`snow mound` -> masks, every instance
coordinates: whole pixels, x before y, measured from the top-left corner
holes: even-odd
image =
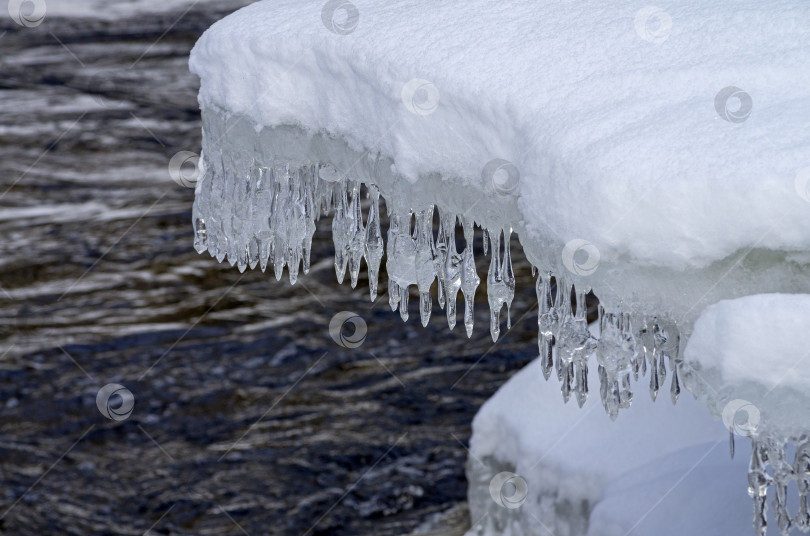
[[[677,406],[654,404],[645,396],[634,405],[633,417],[611,422],[596,410],[598,402],[590,399],[580,411],[572,405],[560,406],[552,390],[535,388],[542,368],[538,359],[512,377],[482,408],[475,418],[468,462],[469,500],[473,525],[470,536],[521,536],[553,534],[557,536],[623,536],[627,534],[659,536],[742,534],[750,530],[750,501],[745,494],[745,456],[737,456],[735,462],[728,461],[727,431],[694,400],[686,398]],[[500,472],[511,472],[526,483],[525,491],[506,507],[494,501],[489,484]]]
[[[443,3],[411,1],[394,5],[369,2],[308,2],[277,0],[252,4],[214,25],[196,45],[189,65],[201,78],[200,107],[217,107],[249,117],[259,126],[292,125],[345,138],[352,147],[392,157],[399,177],[415,182],[433,173],[458,178],[483,197],[491,191],[486,165],[496,158],[510,163],[519,175],[509,187],[519,206],[510,223],[524,227],[523,243],[540,239],[561,245],[578,238],[597,247],[604,272],[613,264],[683,269],[703,268],[748,248],[802,252],[810,249],[808,206],[795,187],[809,162],[810,89],[804,80],[810,69],[810,48],[794,46],[809,39],[810,5],[802,2],[681,4],[662,10],[615,2],[587,1],[573,5],[525,0],[503,4],[479,0]]]
[[[784,535],[793,527],[810,530],[806,505],[794,519],[786,514],[785,484],[796,479],[803,506],[810,490],[810,447],[798,432],[810,428],[792,405],[806,385],[806,374],[789,372],[806,341],[789,335],[770,348],[760,337],[750,348],[778,350],[782,358],[738,361],[731,350],[781,327],[769,314],[773,310],[792,310],[793,324],[810,322],[807,309],[793,307],[784,294],[810,294],[810,90],[810,48],[795,45],[808,41],[810,4],[795,1],[683,3],[662,8],[589,0],[575,4],[518,0],[507,3],[406,1],[394,4],[341,0],[318,2],[275,0],[256,3],[225,18],[206,32],[192,51],[189,67],[201,77],[203,148],[193,214],[196,249],[244,269],[270,266],[279,280],[286,266],[291,284],[308,271],[315,220],[331,213],[336,275],[356,285],[363,260],[368,270],[371,300],[377,297],[380,274],[387,275],[389,305],[407,321],[411,288],[418,292],[420,321],[427,325],[436,301],[454,329],[458,294],[463,295],[463,323],[469,336],[473,328],[475,295],[482,279],[476,272],[474,238],[479,231],[489,263],[486,284],[492,338],[496,342],[516,291],[510,251],[513,233],[537,272],[539,370],[546,379],[555,371],[564,399],[590,405],[588,377],[596,375],[601,404],[613,420],[636,399],[633,382],[649,374],[649,396],[654,401],[668,379],[672,402],[679,400],[682,383],[718,416],[740,412],[739,402],[782,374],[792,374],[790,381],[780,381],[763,406],[785,409],[764,415],[754,439],[748,489],[755,500],[758,529],[764,530],[764,494],[774,482],[778,526]],[[702,309],[717,302],[762,293],[782,293],[770,306],[741,300],[747,314],[705,321],[693,358],[684,362],[682,350]],[[599,338],[588,332],[584,300],[591,289],[599,299]],[[786,440],[797,443],[796,462],[787,464]],[[385,235],[380,200],[384,201],[390,225]],[[784,418],[794,425],[786,436]]]

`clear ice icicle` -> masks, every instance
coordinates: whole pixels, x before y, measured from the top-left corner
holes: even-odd
[[[380,224],[379,201],[380,194],[378,188],[372,185],[369,189],[370,204],[369,213],[365,230],[365,257],[368,270],[370,297],[372,302],[376,300],[378,288],[379,269],[384,252],[384,244],[382,236]]]
[[[672,371],[672,377],[670,390],[671,400],[674,406],[676,405],[680,395],[680,386],[677,367],[673,359],[671,357],[670,362],[670,367]]]
[[[511,303],[514,297],[515,287],[515,279],[512,268],[510,252],[510,244],[511,230],[504,230],[503,233],[499,231],[489,234],[491,241],[491,260],[487,280],[487,292],[490,309],[490,331],[493,342],[497,342],[500,332],[500,311],[506,304],[507,314],[507,330],[512,326],[509,314]],[[504,240],[502,257],[500,241],[502,233]]]
[[[464,322],[468,338],[472,336],[474,324],[474,305],[475,293],[480,283],[480,279],[477,273],[473,253],[473,223],[464,216],[461,219],[466,244],[462,255],[461,278],[461,289],[465,299],[465,305]]]
[[[347,223],[348,238],[347,242],[348,248],[348,265],[351,281],[351,287],[356,288],[360,270],[361,260],[364,256],[366,251],[366,231],[363,225],[360,201],[360,183],[352,183],[352,194],[348,212]]]
[[[551,285],[551,280],[552,276],[551,272],[538,272],[536,283],[536,291],[538,302],[538,348],[544,377],[547,381],[553,369],[553,352],[554,334],[557,329],[557,312],[554,304]]]
[[[444,233],[443,241],[445,245],[446,249],[443,266],[441,271],[442,285],[445,294],[446,308],[446,314],[450,331],[456,326],[456,312],[457,296],[462,284],[463,257],[457,252],[455,235],[456,219],[456,215],[444,214],[440,214],[442,224],[441,229]]]
[[[799,510],[794,520],[795,526],[803,532],[810,532],[810,440],[806,440],[797,445],[794,464],[794,471],[797,481],[797,487],[799,494]]]
[[[349,219],[349,210],[346,187],[343,184],[339,193],[339,201],[336,206],[332,224],[332,229],[333,241],[335,249],[335,268],[338,283],[342,284],[347,266],[351,237],[351,223]]]
[[[427,326],[431,315],[432,301],[430,289],[436,276],[435,251],[432,226],[434,209],[432,205],[430,208],[417,212],[416,219],[415,239],[416,243],[415,260],[416,282],[420,297],[420,319],[423,326]]]
[[[563,383],[562,388],[564,401],[568,401],[571,391],[576,388],[573,384],[576,376],[575,370],[579,368],[584,370],[587,364],[587,360],[596,348],[596,342],[588,330],[585,303],[585,293],[582,289],[577,292],[577,311],[575,315],[572,311],[570,298],[564,300],[562,309],[558,336],[556,337],[558,346],[557,351],[558,374]],[[558,296],[561,291],[564,298],[570,296],[572,287],[558,280]],[[583,404],[587,396],[587,391],[577,393],[579,405]],[[579,382],[578,386],[582,389],[587,389],[587,382]]]
[[[792,525],[791,518],[787,510],[787,491],[788,485],[794,476],[792,465],[786,462],[786,443],[783,441],[770,440],[770,463],[773,471],[774,487],[773,507],[775,514],[778,528],[781,536],[789,536]]]
[[[600,303],[599,311],[600,337],[596,344],[597,361],[603,369],[608,387],[603,396],[602,403],[611,419],[617,419],[619,408],[626,408],[630,406],[632,399],[632,391],[630,385],[630,378],[633,368],[633,363],[636,358],[636,341],[633,332],[630,314],[621,311],[607,312]]]
[[[754,499],[754,515],[753,519],[756,536],[766,536],[767,530],[767,489],[771,484],[773,479],[767,472],[765,466],[768,460],[768,450],[766,445],[762,444],[756,439],[752,439],[752,451],[748,479],[749,484],[748,489],[749,496]]]

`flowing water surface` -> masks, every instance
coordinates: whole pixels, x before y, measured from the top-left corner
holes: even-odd
[[[405,325],[388,307],[384,284],[378,301],[370,304],[364,273],[357,289],[335,283],[330,221],[322,218],[314,239],[312,271],[294,286],[257,271],[243,273],[192,251],[191,207],[194,192],[171,181],[166,165],[179,150],[199,151],[201,133],[196,98],[198,80],[187,71],[188,52],[204,29],[240,5],[236,2],[172,2],[156,12],[140,11],[90,14],[101,6],[77,0],[30,29],[0,17],[0,373],[0,533],[14,535],[164,534],[333,535],[463,534],[469,526],[464,469],[473,416],[482,403],[519,368],[536,356],[536,301],[527,263],[516,254],[517,293],[511,330],[494,346],[489,337],[485,282],[479,287],[475,334],[468,341],[462,326],[450,334],[437,307],[429,328],[418,323],[417,300],[411,300],[411,318]],[[354,311],[367,322],[367,336],[360,348],[342,348],[330,338],[329,321],[340,311]],[[106,419],[96,405],[100,387],[113,383],[122,385],[135,397],[132,413],[121,421]],[[102,407],[119,410],[126,399],[115,395]],[[479,273],[486,273],[486,259],[479,255]],[[319,7],[313,14],[313,24],[320,23]]]

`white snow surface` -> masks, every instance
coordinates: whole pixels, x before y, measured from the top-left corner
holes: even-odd
[[[807,432],[810,421],[810,336],[810,294],[761,294],[730,300],[724,300],[705,308],[695,323],[693,332],[684,351],[685,364],[694,372],[686,382],[692,392],[698,393],[710,411],[717,416],[726,418],[742,405],[739,401],[755,409],[757,420],[753,422],[757,434],[796,439]]]
[[[515,226],[528,231],[522,242],[537,238],[561,243],[580,238],[596,245],[604,261],[674,269],[701,268],[748,247],[799,252],[810,249],[810,83],[810,23],[810,4],[800,0],[687,2],[665,2],[654,8],[637,3],[596,1],[564,2],[517,0],[509,2],[408,0],[395,3],[354,0],[358,21],[340,19],[348,11],[328,11],[337,2],[274,0],[255,3],[223,19],[206,32],[192,52],[190,68],[201,77],[200,107],[245,115],[259,126],[295,125],[345,138],[356,150],[370,150],[392,158],[399,176],[415,183],[431,173],[463,180],[472,190],[491,191],[481,170],[496,157],[513,163],[520,172]],[[743,90],[733,97],[716,109],[717,96],[728,86]],[[748,117],[738,122],[724,120],[719,113],[745,115],[748,96],[752,105]],[[341,33],[326,29],[330,19],[344,25]]]
[[[654,404],[644,390],[637,391],[631,412],[612,422],[601,409],[598,396],[591,396],[581,410],[573,401],[563,406],[559,391],[550,385],[537,387],[543,381],[539,359],[534,361],[510,379],[480,410],[473,423],[469,465],[471,519],[481,527],[483,535],[570,534],[577,521],[560,505],[590,503],[587,536],[641,535],[662,536],[741,534],[750,533],[751,504],[746,492],[746,470],[750,447],[745,439],[738,439],[735,461],[728,460],[728,433],[723,424],[709,415],[702,406],[685,393],[675,407],[665,400]],[[510,470],[527,480],[528,497],[519,509],[506,510],[490,499],[488,472],[480,465],[494,462],[497,471]],[[506,523],[498,529],[493,524],[498,517]],[[599,383],[592,367],[590,376],[593,385]],[[477,534],[475,525],[469,535]]]
[[[810,391],[810,324],[810,295],[803,294],[797,295],[764,294],[729,300],[725,300],[704,309],[697,321],[685,352],[687,362],[699,362],[702,366],[719,369],[722,378],[726,383],[756,382],[766,389],[774,389],[781,385]]]

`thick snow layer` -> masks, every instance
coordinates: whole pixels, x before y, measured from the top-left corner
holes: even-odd
[[[538,359],[513,376],[482,408],[474,420],[468,469],[471,518],[476,524],[470,534],[505,535],[549,534],[583,536],[585,529],[589,536],[637,535],[664,536],[738,534],[750,533],[751,503],[746,494],[746,469],[750,447],[740,440],[734,462],[728,460],[728,431],[690,397],[682,397],[677,407],[660,403],[654,405],[646,395],[634,401],[633,411],[613,422],[598,408],[599,400],[591,396],[581,411],[573,402],[563,406],[555,389],[536,386],[542,375]],[[519,508],[507,509],[495,503],[489,493],[490,478],[500,471],[512,471],[527,481],[527,498]],[[598,381],[591,368],[592,383]]]
[[[291,124],[344,137],[352,146],[392,157],[397,175],[414,182],[430,173],[459,178],[481,194],[488,191],[487,163],[496,158],[512,162],[520,177],[508,189],[519,198],[513,224],[526,230],[522,243],[537,239],[562,244],[578,238],[598,247],[602,263],[674,268],[705,267],[746,248],[795,251],[810,250],[810,222],[806,175],[810,160],[810,86],[805,82],[810,69],[810,40],[810,3],[796,0],[670,3],[658,9],[625,2],[470,1],[338,2],[275,0],[250,5],[211,27],[192,52],[191,69],[203,79],[199,102],[204,109],[217,107],[250,117],[260,126]]]
[[[697,382],[697,389],[692,389],[707,399],[709,408],[728,421],[729,414],[742,410],[755,413],[752,432],[773,432],[782,437],[797,437],[810,427],[810,320],[810,295],[763,294],[722,301],[705,309],[696,322],[684,354],[685,363],[694,371],[688,382]],[[741,400],[753,405],[745,409],[737,400]],[[736,407],[729,406],[736,402]]]
[[[792,295],[762,294],[731,300],[725,300],[706,308],[698,319],[686,350],[685,356],[687,360],[701,363],[705,367],[718,368],[724,381],[732,383],[747,381],[759,383],[768,391],[781,385],[810,391],[810,326],[810,295]]]

